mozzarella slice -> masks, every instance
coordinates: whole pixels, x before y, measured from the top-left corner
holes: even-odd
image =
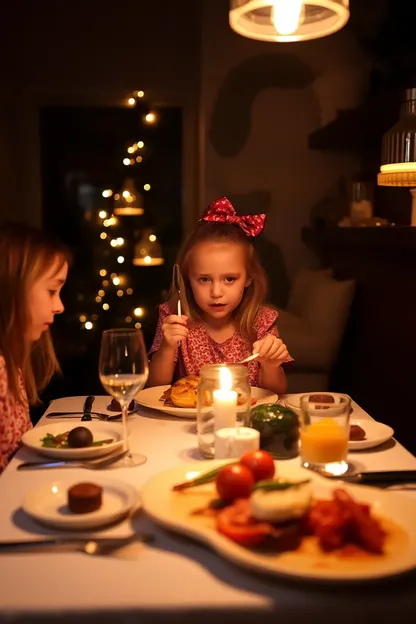
[[[306,512],[312,500],[312,487],[310,482],[284,490],[275,490],[269,491],[260,489],[253,492],[250,498],[252,516],[259,520],[271,522],[284,522],[302,517]]]

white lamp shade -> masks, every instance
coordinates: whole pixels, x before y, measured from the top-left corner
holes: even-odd
[[[157,238],[152,229],[145,229],[141,238],[135,247],[135,251],[133,260],[133,264],[137,266],[158,266],[164,264],[164,259],[161,246],[157,239]]]

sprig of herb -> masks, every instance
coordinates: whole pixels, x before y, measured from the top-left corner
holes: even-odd
[[[224,464],[208,472],[202,474],[197,477],[175,485],[172,488],[173,491],[180,491],[192,487],[205,484],[214,480],[219,472],[226,466],[234,465],[239,463],[238,461],[234,461],[227,464]]]
[[[261,489],[267,491],[282,491],[301,486],[310,482],[310,480],[306,480],[298,482],[287,482],[274,480],[274,481],[268,480],[270,481],[264,480],[266,481],[260,481],[256,483],[253,487],[253,491]]]

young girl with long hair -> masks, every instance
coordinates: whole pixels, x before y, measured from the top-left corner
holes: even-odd
[[[39,393],[47,384],[53,375],[60,370],[55,354],[49,330],[55,315],[63,312],[64,308],[60,298],[60,292],[66,280],[71,253],[62,245],[52,240],[36,229],[19,224],[7,224],[0,227],[0,434],[0,472],[4,469],[13,453],[17,450],[23,433],[30,428],[29,405],[39,401]]]
[[[251,215],[239,217],[226,197],[222,197],[211,204],[201,217],[197,226],[184,243],[177,260],[182,278],[180,293],[182,316],[177,314],[177,291],[173,287],[168,302],[160,306],[158,324],[154,341],[149,353],[150,360],[148,386],[171,384],[173,379],[192,374],[199,374],[202,365],[225,362],[238,362],[252,353],[258,353],[260,357],[248,363],[249,381],[252,386],[259,386],[281,394],[285,392],[288,383],[281,364],[292,360],[285,345],[279,335],[276,325],[278,311],[264,305],[267,289],[267,278],[250,238],[258,235],[264,227],[265,215]]]

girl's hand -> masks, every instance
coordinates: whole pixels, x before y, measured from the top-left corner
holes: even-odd
[[[259,353],[258,361],[263,365],[277,367],[281,365],[285,361],[289,354],[286,346],[281,339],[271,334],[267,334],[264,338],[255,342],[252,351],[254,353]]]
[[[169,315],[164,320],[162,326],[163,338],[165,345],[173,349],[175,349],[180,341],[186,339],[188,335],[188,330],[186,325],[188,317],[184,315],[180,316],[176,315]]]

